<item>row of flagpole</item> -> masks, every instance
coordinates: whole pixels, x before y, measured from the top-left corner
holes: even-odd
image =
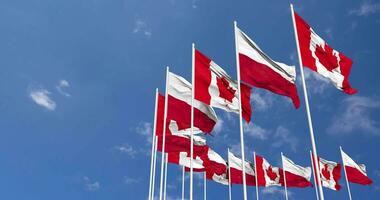
[[[297,51],[299,62],[299,66],[304,96],[305,106],[312,148],[310,155],[314,163],[318,163],[317,149],[315,140],[312,120],[308,97],[307,88],[304,74],[301,54],[295,20],[293,5],[290,5]],[[236,62],[237,78],[239,99],[239,120],[240,140],[242,167],[242,173],[245,174],[245,154],[242,112],[240,78],[240,68],[238,48],[237,31],[237,23],[235,20],[234,24],[235,44]],[[155,136],[156,132],[156,114],[154,120],[152,147],[150,180],[149,181],[149,198],[153,200],[154,196],[155,176],[156,168],[157,146],[158,140]],[[191,130],[190,134],[191,138],[190,153],[190,158],[193,158],[194,154],[193,149],[194,119],[194,90],[195,46],[193,42],[192,47],[192,83],[191,114]],[[160,181],[159,200],[166,200],[167,158],[166,154],[162,152],[161,158],[161,168]],[[162,151],[165,152],[165,143],[167,110],[168,102],[167,103],[168,95],[168,79],[169,67],[166,68],[166,81],[165,100],[162,142]],[[314,179],[316,187],[316,193],[317,199],[324,200],[324,196],[320,176],[315,176],[315,174],[320,174],[319,165],[315,165],[315,169],[313,166],[314,175]],[[190,177],[189,192],[190,200],[193,200],[193,159],[190,159]],[[243,199],[247,200],[247,189],[246,178],[243,174]],[[184,189],[185,167],[182,170],[182,199],[184,199]],[[350,200],[352,199],[346,172],[344,168],[344,170],[346,177],[347,187]],[[204,176],[204,199],[206,199],[206,173]],[[158,89],[156,90],[155,114],[157,111],[158,93]],[[229,197],[231,200],[231,184],[229,178]],[[285,182],[285,189],[286,199],[288,198],[287,193],[286,181]],[[256,187],[256,198],[259,199],[258,191],[258,187]],[[256,173],[256,165],[255,167],[255,175]],[[256,184],[257,182],[257,176],[256,178]],[[286,179],[285,174],[284,177]]]

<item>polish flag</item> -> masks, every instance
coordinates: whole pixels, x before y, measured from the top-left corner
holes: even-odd
[[[320,179],[322,183],[322,186],[326,187],[333,190],[337,190],[337,191],[341,189],[341,186],[339,185],[339,181],[341,177],[341,165],[338,163],[331,161],[326,160],[319,157],[318,156],[319,163],[320,175]]]
[[[256,154],[256,165],[258,185],[267,187],[270,186],[281,186],[281,172],[282,170],[280,168],[276,167],[274,167],[267,161],[262,157]]]
[[[314,31],[296,12],[294,12],[296,27],[299,43],[303,65],[318,73],[322,76],[330,80],[333,85],[338,89],[350,95],[354,94],[358,91],[351,87],[348,81],[352,65],[352,60],[336,50],[332,48],[318,35]]]
[[[168,79],[168,106],[167,119],[176,121],[179,129],[180,130],[186,129],[191,127],[191,107],[192,87],[190,83],[183,78],[173,73],[169,72]],[[198,128],[202,131],[206,133],[211,133],[217,121],[217,117],[213,108],[199,101],[194,99],[193,103],[194,107],[194,127]]]
[[[239,113],[239,104],[238,87],[237,82],[233,79],[219,66],[214,62],[199,51],[195,49],[195,99],[196,99],[208,105],[222,109],[229,112]],[[250,86],[242,87],[241,86],[242,96],[248,96],[248,99],[242,97],[242,107],[243,115],[244,119],[248,122],[250,121],[251,113],[250,98]]]
[[[228,154],[229,165],[230,169],[231,184],[243,184],[243,171],[242,160],[234,155],[230,152]],[[255,175],[254,165],[252,163],[245,161],[245,170],[246,184],[252,186],[256,186]]]
[[[344,152],[341,150],[342,157],[344,166],[346,171],[348,181],[352,183],[355,183],[363,185],[368,185],[372,184],[372,181],[368,176],[366,172],[366,168],[364,164],[358,164]]]
[[[311,168],[309,167],[304,167],[297,165],[291,160],[288,158],[282,155],[283,169],[285,171],[286,185],[288,187],[307,187],[312,186],[311,181],[310,183],[311,175]]]
[[[295,67],[284,64],[273,60],[267,55],[243,32],[240,29],[236,28],[237,29],[235,33],[237,42],[240,66],[240,72],[241,80],[253,86],[260,88],[266,89],[274,93],[285,96],[289,97],[292,101],[295,107],[298,108],[300,105],[300,101],[297,93],[297,89],[295,84],[296,74]]]

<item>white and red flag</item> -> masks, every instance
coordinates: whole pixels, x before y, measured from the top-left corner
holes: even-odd
[[[322,182],[322,186],[334,190],[340,190],[341,188],[339,181],[341,177],[341,166],[339,163],[331,161],[326,160],[322,158],[318,157],[320,174],[320,181]],[[314,163],[314,161],[312,158],[312,163]]]
[[[240,29],[236,28],[237,29],[235,33],[237,42],[240,66],[240,75],[241,80],[255,87],[266,89],[274,93],[285,96],[290,97],[295,107],[298,108],[300,105],[300,101],[299,99],[295,82],[296,76],[295,66],[289,66],[283,63],[277,62],[273,60],[260,49],[256,43],[252,40],[243,32]]]
[[[227,166],[227,164],[225,160],[217,153],[210,148],[209,149],[207,154],[207,158],[204,158],[204,164],[206,171],[206,178],[225,185],[228,185]]]
[[[366,172],[366,168],[365,165],[361,164],[358,164],[344,152],[341,149],[342,158],[344,167],[345,167],[346,172],[348,181],[352,183],[355,183],[363,185],[368,185],[372,184],[372,181],[368,176]]]
[[[282,156],[283,168],[286,178],[286,186],[289,187],[307,187],[312,186],[311,181],[310,183],[311,175],[311,168],[309,167],[303,167],[296,164],[291,160],[288,158],[284,156]]]
[[[176,121],[178,126],[179,130],[190,128],[191,122],[191,108],[192,88],[191,84],[183,78],[173,73],[169,72],[168,77],[168,108],[167,119]],[[197,100],[193,100],[194,112],[194,126],[206,133],[211,133],[211,132],[217,121],[217,117],[213,108]]]
[[[228,162],[229,167],[231,180],[230,179],[231,184],[243,184],[242,160],[233,155],[231,152],[228,152],[228,158],[229,164]],[[254,165],[251,163],[247,161],[245,161],[245,170],[246,184],[252,186],[256,186],[255,175]]]
[[[190,168],[190,160],[191,160],[189,152],[172,152],[168,153],[168,162],[171,163],[183,166],[187,168]],[[194,155],[195,158],[194,158],[192,162],[194,172],[195,171],[200,171],[204,170],[203,159],[202,161],[201,156],[197,155]]]
[[[260,156],[256,154],[256,168],[258,185],[267,187],[270,186],[281,186],[283,181],[282,180],[281,169],[277,167],[273,167],[267,160]]]
[[[196,99],[210,106],[219,108],[229,112],[239,113],[239,106],[238,87],[237,82],[228,75],[222,68],[209,58],[196,49],[195,50],[195,99]],[[251,113],[250,98],[249,100],[251,88],[245,85],[246,86],[241,86],[242,97],[242,108],[243,118],[248,122],[250,121]]]
[[[348,94],[354,94],[358,91],[351,87],[349,81],[348,81],[352,65],[352,60],[336,50],[332,48],[318,35],[315,32],[296,12],[294,12],[295,18],[296,27],[299,43],[299,47],[302,59],[303,65],[314,71],[318,73],[322,76],[330,80],[334,85],[337,88]]]

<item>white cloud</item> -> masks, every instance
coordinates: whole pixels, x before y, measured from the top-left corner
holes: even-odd
[[[38,105],[43,107],[51,111],[54,111],[56,108],[56,103],[49,97],[50,93],[48,90],[44,89],[31,89],[29,93],[30,98]]]
[[[363,1],[360,6],[359,8],[355,9],[349,11],[349,14],[353,14],[359,16],[367,16],[371,14],[374,14],[380,11],[380,3],[373,3],[369,1]]]
[[[306,83],[308,91],[314,94],[323,94],[328,87],[330,83],[329,80],[314,72],[308,69],[307,68],[304,72]],[[297,79],[300,80],[301,80],[301,78]]]
[[[244,133],[254,138],[262,140],[266,140],[268,137],[270,133],[269,131],[251,122],[247,124],[246,122],[244,125]]]
[[[328,38],[331,39],[333,38],[332,32],[332,28],[331,27],[326,29],[324,30],[326,31],[324,31]]]
[[[89,177],[85,176],[84,178],[83,176],[83,180],[85,185],[85,189],[89,191],[96,191],[100,189],[100,183],[97,181],[92,181]]]
[[[119,151],[120,153],[127,154],[129,157],[134,158],[135,158],[136,154],[138,153],[138,151],[134,149],[131,145],[127,144],[122,144],[124,145],[116,146],[115,145],[115,149]]]
[[[125,177],[124,180],[126,184],[136,184],[141,182],[141,178],[137,178]]]
[[[68,93],[64,91],[64,89],[70,87],[70,85],[68,81],[66,80],[60,80],[57,86],[56,87],[57,91],[62,95],[68,97],[72,96]]]
[[[214,132],[216,136],[217,135],[222,132],[223,128],[224,121],[220,118],[219,118],[215,126],[214,125],[213,134]]]
[[[147,23],[141,19],[136,19],[135,21],[135,25],[133,31],[131,31],[135,34],[142,34],[147,37],[151,37],[152,36],[152,32],[151,31],[148,27]]]
[[[298,144],[299,140],[293,135],[291,133],[288,129],[282,126],[278,126],[276,130],[274,135],[273,138],[274,143],[272,143],[272,146],[278,148],[285,146],[289,146],[292,151],[296,152],[296,148]]]
[[[198,7],[197,4],[197,0],[192,0],[192,8],[195,9]]]
[[[285,190],[283,188],[275,187],[266,187],[261,190],[261,191],[262,194],[267,195],[271,195],[271,196],[275,195],[279,195],[282,197],[279,199],[283,199],[284,196],[285,198]],[[288,190],[287,193],[288,193],[288,197],[293,196],[293,193]]]
[[[148,122],[142,122],[136,127],[135,131],[139,134],[145,137],[148,143],[150,144],[152,143],[152,139],[153,131],[152,124]]]
[[[265,111],[272,107],[274,103],[275,100],[273,95],[276,95],[265,91],[263,91],[255,90],[252,94],[251,100],[253,104],[253,109],[256,111]]]
[[[350,96],[343,101],[343,106],[340,110],[333,118],[332,123],[327,130],[328,133],[337,135],[350,133],[354,131],[357,131],[361,133],[365,133],[375,135],[380,135],[380,124],[375,120],[371,117],[371,111],[380,109],[380,100],[376,100],[368,97],[360,96]]]

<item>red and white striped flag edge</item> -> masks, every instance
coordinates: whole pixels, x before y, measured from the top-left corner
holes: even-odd
[[[364,164],[358,164],[350,157],[347,154],[341,150],[342,156],[343,161],[345,169],[347,174],[347,178],[349,182],[364,185],[369,185],[373,183],[373,182],[368,176],[366,172],[366,168]]]
[[[300,100],[297,91],[295,82],[296,76],[295,66],[289,66],[283,63],[277,62],[273,60],[260,49],[256,43],[252,40],[243,32],[237,28],[236,35],[236,39],[238,43],[238,49],[240,68],[240,77],[242,81],[256,87],[266,89],[274,93],[285,96],[289,97],[292,101],[295,107],[299,108],[300,104]]]
[[[310,183],[311,175],[311,167],[303,167],[296,164],[291,160],[284,156],[282,157],[283,161],[283,169],[285,172],[286,179],[286,183],[287,187],[307,187],[312,186],[311,181]]]

